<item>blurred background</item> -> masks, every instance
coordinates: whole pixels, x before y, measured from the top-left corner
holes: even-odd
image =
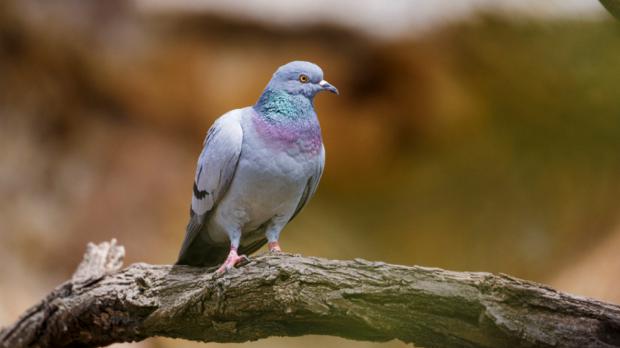
[[[261,0],[220,2],[194,0],[34,1],[3,0],[0,4],[0,295],[0,326],[6,325],[74,272],[87,243],[117,238],[126,248],[126,262],[173,263],[184,234],[195,166],[204,135],[214,119],[228,110],[253,104],[277,67],[296,58],[322,65],[326,78],[340,89],[341,96],[319,95],[316,101],[327,151],[326,169],[316,197],[284,232],[281,243],[285,251],[337,259],[361,258],[466,271],[501,272],[550,285],[568,292],[620,304],[620,25],[595,0],[409,1],[350,0],[337,2],[322,0],[290,2]],[[246,347],[404,347],[400,342],[373,344],[328,337],[272,338],[242,345]],[[155,338],[125,347],[195,347],[204,345],[186,341]]]

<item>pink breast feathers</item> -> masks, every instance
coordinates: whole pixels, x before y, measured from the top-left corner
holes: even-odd
[[[288,151],[294,149],[309,155],[319,155],[322,145],[321,129],[316,118],[289,120],[282,122],[271,122],[263,117],[255,113],[252,118],[253,123],[257,133],[267,145],[284,151]]]

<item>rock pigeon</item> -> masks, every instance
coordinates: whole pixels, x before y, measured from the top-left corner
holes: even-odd
[[[324,168],[325,154],[319,122],[313,104],[314,96],[323,90],[338,94],[337,88],[324,80],[321,68],[313,63],[302,61],[293,61],[278,68],[262,93],[255,105],[230,111],[217,119],[207,133],[202,151],[197,162],[189,220],[177,264],[197,266],[214,266],[222,263],[217,272],[224,273],[268,242],[270,252],[281,252],[278,240],[283,227],[295,217],[315,193]]]

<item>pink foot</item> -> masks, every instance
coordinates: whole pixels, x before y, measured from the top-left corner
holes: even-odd
[[[245,255],[238,255],[237,253],[237,249],[235,248],[231,248],[231,250],[226,260],[225,261],[216,272],[216,273],[221,275],[225,273],[229,270],[233,268],[238,264],[244,262],[248,262],[249,260],[247,256]]]
[[[276,241],[274,242],[270,242],[268,243],[269,251],[273,253],[277,253],[282,251],[280,245],[279,247],[279,243]]]

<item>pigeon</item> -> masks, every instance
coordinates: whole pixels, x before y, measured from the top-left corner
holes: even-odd
[[[280,252],[279,237],[282,230],[302,209],[315,193],[324,168],[325,154],[320,126],[314,107],[314,98],[320,91],[328,91],[338,95],[338,89],[323,79],[323,71],[318,65],[303,61],[293,61],[278,68],[257,101],[255,105],[230,111],[218,118],[207,133],[197,164],[189,220],[177,264],[206,267],[220,265],[216,273],[225,273],[267,243],[270,252]]]

